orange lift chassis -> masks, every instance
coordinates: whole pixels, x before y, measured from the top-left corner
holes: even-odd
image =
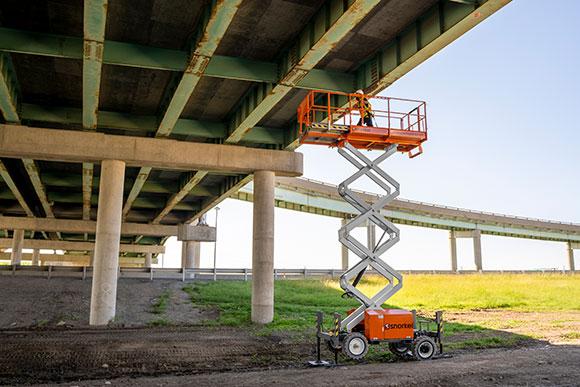
[[[323,329],[323,314],[319,312],[317,318],[317,360],[308,362],[312,365],[330,365],[320,359],[321,342],[325,341],[328,347],[335,355],[336,364],[339,352],[354,360],[362,360],[368,352],[369,344],[388,343],[390,350],[398,357],[426,360],[442,353],[442,313],[437,311],[433,319],[418,316],[416,312],[397,309],[385,309],[381,306],[402,287],[402,276],[379,257],[399,241],[399,229],[381,213],[385,206],[399,195],[399,184],[378,165],[397,152],[405,152],[412,158],[422,153],[422,143],[427,140],[426,103],[421,101],[383,97],[373,97],[359,92],[352,94],[310,91],[299,107],[298,112],[300,143],[336,147],[339,154],[352,164],[357,171],[338,186],[339,195],[360,213],[339,229],[339,241],[359,257],[360,261],[341,276],[340,285],[345,292],[342,296],[356,298],[362,305],[348,312],[345,318],[335,312],[332,329],[328,330]],[[366,176],[385,191],[385,195],[372,204],[363,200],[356,191],[350,188],[351,184]],[[356,288],[368,267],[387,280],[387,285],[371,298]],[[350,233],[356,228],[371,223],[382,229],[382,235],[374,246],[365,246]],[[361,150],[382,150],[381,155],[371,161]]]

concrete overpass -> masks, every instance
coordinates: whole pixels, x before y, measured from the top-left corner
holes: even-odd
[[[90,323],[104,325],[114,317],[120,243],[128,245],[159,245],[182,224],[189,224],[254,178],[253,322],[269,322],[272,318],[274,175],[296,176],[301,174],[301,155],[293,152],[298,146],[295,110],[308,89],[350,91],[360,88],[375,95],[507,4],[510,0],[389,0],[344,0],[286,1],[281,0],[147,1],[137,7],[129,0],[91,0],[64,3],[50,0],[7,0],[0,3],[0,108],[5,124],[0,126],[0,213],[3,218],[0,237],[12,239],[12,263],[20,262],[25,238],[44,241],[94,242],[94,273]],[[194,262],[195,241],[186,241],[184,262]],[[146,253],[125,251],[123,256],[147,258]]]
[[[574,258],[574,249],[580,249],[580,224],[569,223],[537,219],[470,210],[402,199],[395,199],[393,203],[386,207],[383,213],[391,221],[395,223],[430,228],[449,230],[450,237],[451,271],[457,271],[457,259],[456,238],[472,238],[474,243],[474,254],[476,270],[483,270],[483,264],[481,248],[481,235],[483,234],[562,242],[567,243],[568,249],[569,267],[571,271],[575,271]],[[344,201],[338,194],[336,186],[326,183],[304,178],[277,177],[275,184],[275,206],[282,208],[309,213],[346,219],[357,214],[353,207]],[[251,183],[232,195],[232,198],[248,201],[253,201],[253,188]],[[359,190],[360,195],[371,203],[377,201],[377,195]],[[343,248],[343,270],[348,263],[347,252]],[[375,235],[372,225],[368,234]]]

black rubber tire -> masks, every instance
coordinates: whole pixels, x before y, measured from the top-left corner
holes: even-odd
[[[352,332],[346,336],[342,344],[342,351],[344,355],[351,359],[356,360],[360,360],[364,358],[368,352],[369,346],[368,342],[366,338],[363,334],[356,332]]]
[[[437,354],[437,346],[433,338],[426,336],[420,336],[414,340],[412,348],[412,352],[413,356],[416,360],[428,360]]]
[[[389,343],[389,350],[396,356],[402,359],[408,359],[413,357],[411,350],[410,345],[402,342],[392,342],[394,343]]]

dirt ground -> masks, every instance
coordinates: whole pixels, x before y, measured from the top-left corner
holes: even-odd
[[[0,384],[12,385],[23,383],[64,383],[68,385],[137,385],[141,386],[216,385],[223,383],[230,385],[325,385],[331,383],[335,385],[471,385],[578,385],[580,380],[580,346],[543,344],[539,342],[529,343],[522,347],[508,349],[504,348],[471,351],[461,350],[451,351],[452,358],[421,362],[412,361],[365,364],[350,363],[331,369],[309,369],[304,362],[314,357],[314,346],[310,343],[298,343],[270,336],[256,336],[253,332],[240,328],[174,327],[170,328],[136,328],[17,330],[0,331],[1,344],[0,357]]]
[[[231,385],[360,385],[580,385],[580,312],[545,312],[475,311],[446,313],[446,321],[487,327],[454,335],[448,340],[452,343],[485,338],[517,338],[511,348],[450,350],[452,358],[423,362],[394,362],[366,364],[349,363],[332,369],[309,369],[304,362],[314,358],[315,348],[312,341],[289,336],[260,334],[256,328],[238,328],[199,326],[201,322],[217,318],[217,310],[196,310],[178,281],[151,281],[121,279],[118,286],[118,317],[112,327],[97,329],[88,327],[90,280],[0,277],[0,384],[63,383],[67,385],[214,385],[226,382]],[[154,306],[164,293],[170,296],[163,314],[153,314]],[[161,320],[163,326],[151,327],[152,322]],[[325,350],[324,357],[332,357]]]
[[[537,348],[523,348],[510,350],[500,349],[457,354],[452,358],[435,360],[427,362],[403,362],[384,364],[351,365],[328,369],[310,368],[265,370],[245,372],[232,372],[131,379],[95,380],[78,383],[79,386],[101,386],[107,384],[129,386],[180,386],[184,385],[207,386],[225,385],[248,386],[310,386],[321,385],[344,386],[501,386],[580,386],[580,351],[579,347],[555,346],[548,346]]]
[[[71,278],[54,278],[49,280],[42,278],[1,276],[0,281],[0,329],[31,327],[88,327],[91,285],[91,279],[83,280]],[[168,323],[175,325],[193,324],[216,317],[216,312],[208,310],[201,310],[193,308],[187,294],[182,291],[183,283],[172,280],[167,281],[159,280],[120,279],[118,283],[117,311],[114,326],[125,326],[130,327],[146,325],[162,317]],[[161,316],[152,313],[153,305],[164,291],[170,294],[166,312]]]
[[[546,341],[552,344],[565,344],[580,345],[580,311],[535,312],[531,312],[496,310],[482,310],[478,311],[452,312],[445,312],[445,322],[456,322],[464,324],[482,326],[492,329],[493,334],[508,334],[523,335],[533,339]]]
[[[239,329],[196,327],[152,328],[67,329],[0,331],[0,384],[27,383],[41,381],[63,382],[89,378],[149,375],[186,372],[191,373],[200,373],[235,370],[258,369],[266,363],[268,358],[273,359],[272,366],[282,367],[293,365],[297,355],[297,346],[282,343],[269,337],[257,337],[251,332]]]

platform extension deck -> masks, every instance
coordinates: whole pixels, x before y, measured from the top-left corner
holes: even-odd
[[[421,144],[427,140],[426,102],[421,101],[387,97],[376,97],[360,94],[349,94],[333,92],[310,91],[298,108],[298,119],[300,126],[300,140],[302,144],[310,144],[325,145],[333,147],[342,147],[347,142],[359,149],[383,150],[396,143],[398,151],[407,152],[413,157],[422,152]],[[371,105],[370,113],[373,121],[373,126],[362,125],[361,117],[368,115],[363,107],[367,104]]]

